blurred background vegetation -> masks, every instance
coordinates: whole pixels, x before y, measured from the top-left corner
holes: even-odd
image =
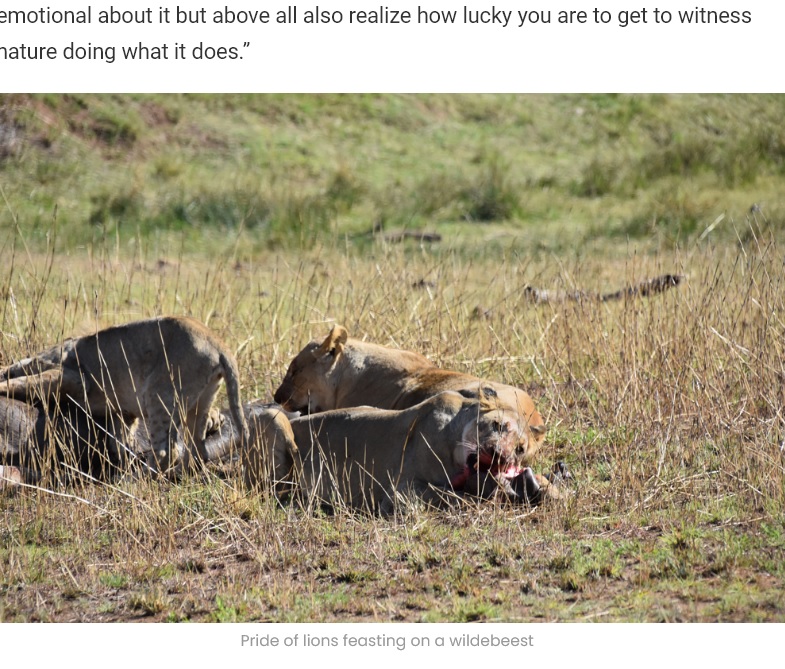
[[[18,232],[32,248],[49,244],[56,220],[57,248],[67,250],[111,238],[121,245],[142,242],[167,249],[174,233],[181,248],[195,252],[230,247],[242,236],[244,253],[286,247],[309,247],[332,240],[363,248],[375,232],[418,228],[440,233],[449,246],[472,254],[479,246],[509,248],[528,254],[629,253],[630,244],[643,253],[707,243],[737,243],[750,233],[749,219],[775,232],[783,227],[782,183],[785,176],[785,96],[767,95],[0,95],[0,184],[4,201],[0,210],[0,249]]]

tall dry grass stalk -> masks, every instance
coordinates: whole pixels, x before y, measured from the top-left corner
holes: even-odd
[[[655,578],[677,577],[683,565],[706,571],[706,554],[685,551],[705,540],[729,579],[769,569],[767,544],[781,545],[785,484],[783,392],[785,385],[785,298],[780,245],[754,230],[748,242],[732,247],[697,246],[689,252],[615,259],[587,258],[569,262],[379,244],[362,256],[346,249],[322,247],[304,252],[202,259],[100,249],[85,254],[12,255],[1,280],[4,302],[0,359],[7,363],[69,336],[123,321],[165,313],[188,314],[205,321],[238,351],[245,400],[270,398],[292,356],[311,338],[325,335],[333,321],[342,323],[353,336],[424,353],[438,364],[520,386],[532,393],[550,428],[539,469],[563,458],[576,478],[569,500],[540,510],[483,505],[438,514],[413,504],[387,521],[339,508],[332,516],[244,489],[235,469],[212,470],[175,482],[143,476],[98,483],[73,473],[69,478],[1,500],[0,551],[4,592],[16,593],[0,606],[0,619],[125,619],[142,614],[164,619],[343,619],[346,611],[361,619],[419,619],[433,607],[442,619],[484,618],[526,616],[527,597],[591,589],[598,580],[647,589]],[[525,300],[524,286],[610,290],[665,272],[686,273],[688,282],[658,297],[602,303],[590,300],[535,306]],[[498,604],[484,608],[470,595],[492,585],[483,572],[528,583],[517,599],[501,595]],[[728,535],[719,544],[705,533],[711,528],[740,527],[745,540],[763,546],[753,557]],[[603,542],[609,533],[641,542],[621,557]],[[596,552],[598,564],[579,557],[579,539]],[[663,545],[657,535],[643,536],[653,526],[676,537]],[[390,611],[376,600],[385,591]],[[648,619],[634,606],[632,619]],[[116,601],[105,599],[109,591],[121,593]],[[21,591],[38,592],[44,603]],[[783,615],[775,600],[773,617]]]

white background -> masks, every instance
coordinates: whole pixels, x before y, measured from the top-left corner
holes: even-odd
[[[298,624],[264,625],[243,624],[147,625],[14,625],[0,625],[0,640],[7,665],[85,669],[115,667],[159,666],[231,668],[315,667],[338,668],[360,666],[373,669],[459,666],[469,669],[482,666],[601,669],[656,669],[693,666],[717,669],[755,665],[779,666],[785,624],[734,625],[550,624],[523,623],[482,625],[458,624],[409,625],[403,624]],[[375,637],[381,634],[407,637],[407,648],[329,648],[284,648],[284,638],[305,635],[338,637],[341,642],[344,634]],[[514,649],[435,647],[436,638],[462,635],[533,636],[534,646]],[[241,646],[241,635],[275,635],[281,644],[275,648]],[[412,637],[429,638],[430,648],[412,647]]]
[[[289,6],[285,1],[183,0],[179,3],[134,1],[106,2],[3,0],[0,9],[85,9],[91,5],[94,24],[86,26],[0,24],[0,45],[52,45],[61,50],[72,42],[78,45],[114,46],[143,44],[150,46],[185,44],[189,49],[200,43],[239,48],[243,60],[123,61],[118,57],[112,65],[102,61],[1,61],[0,91],[7,92],[591,92],[783,92],[782,35],[785,24],[785,5],[771,1],[713,2],[706,5],[711,10],[748,11],[753,15],[751,24],[687,25],[679,23],[677,12],[704,6],[689,0],[681,2],[585,2],[540,0],[460,3],[428,0],[381,3],[340,0],[296,3],[299,18],[297,25],[158,24],[159,7],[195,9],[206,8],[208,17],[227,6],[234,10],[268,10],[272,14]],[[351,9],[377,9],[384,6],[417,14],[417,8],[458,10],[459,21],[452,25],[349,25],[348,14]],[[473,10],[543,10],[550,9],[553,23],[518,27],[516,18],[505,28],[498,25],[464,25],[461,20],[464,5]],[[153,9],[153,25],[98,25],[97,13],[112,7],[119,10]],[[303,22],[305,10],[342,10],[345,21],[338,25],[308,25]],[[558,25],[558,10],[586,10],[590,18],[585,25]],[[648,23],[619,27],[619,10],[647,9]],[[592,9],[609,10],[614,18],[607,26],[594,23]],[[671,24],[654,24],[653,8],[674,12]]]

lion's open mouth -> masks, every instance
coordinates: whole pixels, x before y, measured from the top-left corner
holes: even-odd
[[[454,489],[459,490],[463,489],[469,477],[476,472],[487,472],[494,476],[512,479],[524,473],[524,468],[506,459],[500,459],[499,454],[482,448],[479,452],[472,451],[468,454],[465,466],[461,471],[452,477],[451,482]]]
[[[521,473],[523,469],[515,463],[505,458],[500,458],[498,453],[493,452],[483,449],[476,453],[471,453],[467,459],[467,465],[474,470],[482,472],[488,472],[493,475],[508,478],[513,478]]]

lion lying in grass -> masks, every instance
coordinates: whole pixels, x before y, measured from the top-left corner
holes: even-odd
[[[386,409],[404,409],[415,405],[443,391],[456,391],[468,397],[477,398],[480,391],[497,397],[500,402],[517,413],[527,435],[528,447],[527,456],[533,455],[544,440],[546,427],[530,396],[521,389],[458,372],[441,369],[417,353],[394,349],[350,338],[346,329],[336,324],[323,341],[313,340],[292,360],[281,384],[274,394],[275,401],[290,411],[309,413],[365,405]]]
[[[48,404],[61,398],[70,398],[84,406],[93,417],[120,415],[129,423],[136,419],[143,420],[152,442],[150,465],[165,472],[176,463],[188,465],[192,455],[188,446],[193,443],[199,457],[206,459],[205,438],[211,417],[211,407],[221,379],[225,380],[233,419],[243,435],[248,434],[241,406],[239,375],[235,359],[222,342],[204,325],[190,318],[163,317],[133,322],[106,329],[92,335],[68,340],[31,358],[20,361],[0,372],[0,395],[30,402],[38,401]]]
[[[534,475],[524,464],[531,449],[529,429],[517,410],[486,394],[473,398],[447,390],[408,409],[384,410],[368,407],[334,410],[286,420],[282,412],[270,416],[259,434],[253,426],[249,445],[242,453],[244,480],[248,486],[264,485],[271,477],[280,493],[291,478],[302,499],[332,506],[360,509],[389,514],[401,498],[415,496],[430,504],[440,506],[463,493],[488,498],[501,491],[507,496],[533,503],[560,495],[547,478]]]

